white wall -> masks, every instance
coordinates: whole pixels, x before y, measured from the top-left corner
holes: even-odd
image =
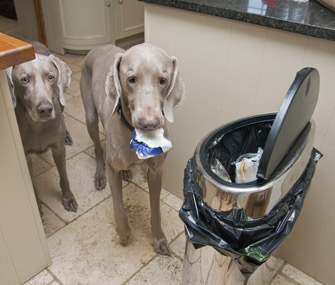
[[[282,245],[280,254],[289,262],[322,282],[328,284],[334,284],[335,280],[333,256],[335,256],[335,246],[332,241],[335,237],[335,214],[334,205],[335,199],[333,165],[335,157],[335,42],[305,36],[221,18],[154,5],[145,4],[145,31],[146,41],[162,47],[171,55],[177,56],[179,60],[179,68],[186,86],[187,96],[185,103],[177,112],[174,125],[170,125],[170,134],[173,144],[167,160],[165,176],[165,188],[181,197],[183,185],[183,172],[187,161],[192,155],[198,142],[209,132],[221,125],[249,115],[277,111],[298,70],[307,66],[319,69],[321,81],[319,100],[313,117],[316,122],[315,146],[325,155],[319,163],[313,182],[300,217],[292,234]]]

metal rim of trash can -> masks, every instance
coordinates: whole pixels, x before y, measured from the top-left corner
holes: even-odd
[[[193,157],[195,158],[194,163],[196,167],[204,177],[207,180],[219,189],[227,192],[236,193],[248,193],[265,191],[278,181],[280,179],[284,179],[284,176],[288,174],[289,170],[294,166],[301,168],[301,174],[308,161],[313,147],[315,128],[315,124],[313,120],[310,121],[309,126],[309,130],[304,130],[298,139],[302,142],[299,149],[293,147],[289,153],[294,153],[289,162],[285,161],[281,164],[268,181],[260,181],[238,184],[225,181],[213,173],[207,165],[204,153],[205,151],[213,141],[213,137],[218,137],[218,135],[254,124],[270,122],[274,120],[276,113],[268,113],[254,116],[253,116],[238,120],[218,128],[205,137],[197,146]],[[304,134],[304,138],[300,137]]]

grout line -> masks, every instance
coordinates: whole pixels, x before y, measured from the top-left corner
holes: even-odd
[[[53,165],[51,165],[48,161],[49,166],[51,166],[50,168],[43,170],[38,174],[33,176],[31,176],[31,180],[35,179],[40,176],[44,174],[48,171],[57,166]],[[43,159],[45,162],[47,161]],[[43,158],[41,157],[40,157],[41,159]]]
[[[63,285],[63,284],[52,271],[48,268],[45,269],[53,278],[54,279],[47,284],[51,284],[56,281],[57,282],[61,285]]]
[[[69,117],[70,117],[78,122],[82,124],[86,127],[87,127],[86,122],[84,122],[79,119],[68,113],[64,110],[64,113]],[[100,138],[100,142],[101,141],[106,139],[106,135],[104,133],[100,132],[100,127],[99,130],[99,135],[103,135],[104,137],[105,138]],[[70,101],[78,97],[74,97],[73,95],[73,99],[70,100]],[[100,122],[100,119],[99,120]],[[93,144],[93,141],[92,142]],[[94,144],[93,145],[94,147]]]
[[[120,284],[125,285],[143,269],[151,263],[154,259],[159,257],[160,255],[157,253],[155,253],[155,255],[145,263],[125,281],[122,283]],[[174,253],[172,251],[172,255],[168,258],[175,258],[179,260],[183,263],[183,260],[178,256]],[[175,237],[175,238],[170,241],[169,246],[183,234],[183,232],[182,232]]]
[[[42,204],[43,204],[45,208],[46,208],[54,215],[65,224],[63,227],[60,228],[62,228],[68,224],[65,220],[64,220],[51,208],[44,202],[41,200],[40,199],[41,203]],[[54,234],[55,232],[53,233],[48,236],[47,237],[47,238]],[[41,218],[43,222],[43,217],[41,217]],[[59,229],[56,230],[56,231],[57,232]]]
[[[279,272],[281,273],[276,274],[276,276],[280,276],[286,280],[287,281],[296,285],[301,285],[300,283],[291,278],[284,274],[285,273]],[[272,279],[270,284],[272,283],[274,279]]]
[[[169,244],[169,246],[174,242],[181,236],[184,234],[184,230],[179,234],[172,240],[171,241]],[[173,252],[172,251],[173,256],[178,259],[183,263],[184,261],[184,259],[180,257]],[[185,248],[184,249],[185,251]]]
[[[282,271],[283,269],[288,263],[284,261],[282,265],[279,268],[272,278],[271,277],[270,284],[275,280],[277,276],[281,276],[282,277],[286,280],[292,283],[297,285],[301,285],[300,283],[288,276],[284,273]]]
[[[162,203],[170,208],[176,212],[179,213],[179,210],[177,210],[172,206],[168,204],[168,203],[164,201],[169,195],[173,195],[178,198],[178,197],[173,194],[174,193],[169,192],[169,193],[166,197],[162,198],[160,198],[161,203]],[[130,182],[130,183],[135,185],[135,186],[139,188],[146,193],[150,195],[149,191],[147,190],[146,190],[134,182]],[[168,192],[167,189],[166,191]]]
[[[134,277],[145,267],[151,263],[151,261],[153,261],[157,256],[158,258],[158,253],[154,253],[156,254],[150,259],[149,259],[147,263],[145,263],[136,271],[127,279],[125,280],[127,281],[122,282],[121,285],[125,285]]]
[[[85,211],[76,217],[72,220],[68,222],[66,222],[62,219],[61,220],[65,222],[65,224],[63,227],[61,227],[58,229],[47,238],[49,238],[67,226],[71,224],[90,211],[94,208],[98,206],[105,201],[110,198],[112,194],[110,193],[109,195],[102,200],[96,204],[89,208]],[[54,213],[53,210],[52,212]],[[58,216],[57,214],[56,216]]]
[[[286,264],[285,260],[283,263],[273,275],[270,281],[270,284],[274,281],[277,276],[282,272],[282,270]]]

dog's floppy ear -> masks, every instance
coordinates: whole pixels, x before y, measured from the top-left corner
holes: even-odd
[[[111,100],[115,102],[112,114],[114,114],[116,110],[122,93],[120,81],[119,76],[119,69],[120,63],[122,59],[122,55],[123,54],[120,53],[116,54],[115,59],[113,66],[111,66],[110,70],[107,75],[105,85],[105,91],[107,95]]]
[[[177,58],[173,57],[171,57],[172,62],[173,66],[173,70],[172,79],[165,100],[163,109],[165,117],[169,122],[173,123],[174,119],[174,109],[178,108],[183,102],[185,98],[185,87],[178,70],[178,63]]]
[[[14,90],[14,86],[12,76],[13,67],[10,67],[6,69],[7,79],[12,100],[14,108],[16,107],[16,99]]]
[[[53,55],[54,54],[50,54],[49,57],[54,64],[58,70],[59,75],[58,76],[58,81],[57,83],[59,91],[59,98],[60,102],[64,107],[66,104],[65,98],[64,94],[70,86],[71,80],[71,76],[72,72],[71,70],[66,63],[61,60]]]

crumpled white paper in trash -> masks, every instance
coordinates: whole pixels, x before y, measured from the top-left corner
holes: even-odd
[[[257,177],[256,177],[259,165],[259,163],[263,153],[263,149],[259,146],[257,153],[249,153],[242,155],[238,157],[235,163],[236,168],[235,177],[235,182],[238,183],[246,183],[251,182],[257,180]]]

